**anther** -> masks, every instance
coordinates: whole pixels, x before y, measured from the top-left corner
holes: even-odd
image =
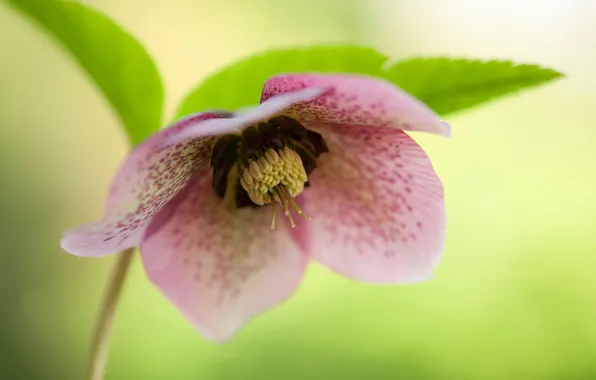
[[[250,165],[249,170],[250,168],[250,173],[257,181],[261,179],[262,177],[261,171],[257,163],[253,161]]]
[[[278,162],[280,158],[275,150],[271,149],[270,149],[265,152],[265,156],[270,163],[271,161],[271,164],[274,164]]]

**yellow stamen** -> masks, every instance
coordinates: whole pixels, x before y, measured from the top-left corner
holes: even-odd
[[[303,216],[306,220],[310,220],[311,218],[303,212],[303,211],[298,205],[295,201],[293,197],[292,198],[288,191],[284,186],[279,186],[279,187],[285,194],[288,202],[294,209],[299,215]]]
[[[274,230],[275,228],[276,216],[276,202],[274,198],[273,200],[273,196],[272,194],[271,199],[272,199],[271,206],[272,213],[271,230]]]
[[[305,213],[303,211],[298,205],[293,198],[291,200],[290,198],[290,203],[296,212],[300,215],[305,219],[309,221],[311,220],[310,216],[309,216]]]
[[[300,157],[295,151],[285,145],[285,147],[275,150],[271,148],[255,160],[249,162],[240,174],[240,182],[250,198],[257,205],[272,204],[272,218],[271,229],[275,228],[276,203],[280,203],[283,207],[285,216],[289,219],[291,226],[296,227],[290,212],[290,206],[307,220],[311,220],[300,208],[294,200],[304,189],[304,185],[307,180],[307,175]]]
[[[283,185],[279,186],[275,187],[277,188],[272,189],[278,196],[279,197],[284,209],[284,213],[285,215],[289,220],[292,228],[296,227],[295,226],[295,223],[290,213],[290,211],[288,205],[289,203],[287,191]]]

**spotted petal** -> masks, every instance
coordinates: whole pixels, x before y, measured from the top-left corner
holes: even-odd
[[[309,178],[311,186],[302,194],[303,206],[313,219],[308,225],[309,242],[311,254],[315,259],[338,273],[361,281],[377,283],[408,283],[429,279],[443,249],[446,223],[442,183],[434,171],[426,154],[405,132],[396,129],[338,125],[309,126],[323,135],[331,153],[322,155],[317,163],[317,168]]]
[[[209,172],[205,171],[204,175],[198,177],[156,216],[151,223],[141,244],[142,259],[148,276],[202,334],[213,341],[226,341],[248,320],[290,296],[300,281],[308,259],[291,237],[285,224],[280,222],[275,230],[270,229],[271,217],[270,208],[255,209],[251,208],[236,209],[214,195]]]
[[[288,92],[315,87],[328,88],[325,94],[313,100],[294,105],[283,113],[302,122],[313,122],[388,127],[406,130],[428,132],[449,136],[450,130],[449,125],[439,120],[436,114],[421,102],[394,85],[382,79],[364,76],[346,75],[298,74],[277,76],[269,79],[265,84],[262,93],[261,101],[266,101],[271,98]]]
[[[106,207],[105,215],[101,220],[83,225],[65,233],[61,245],[67,252],[84,256],[97,256],[136,246],[140,243],[140,238],[150,218],[185,186],[195,171],[209,164],[209,159],[216,130],[207,130],[202,134],[195,133],[194,138],[180,141],[177,145],[162,148],[163,142],[184,132],[188,128],[198,127],[219,116],[209,113],[203,113],[190,116],[181,120],[169,127],[158,132],[132,151],[120,168],[112,183]],[[219,122],[226,122],[222,118]]]

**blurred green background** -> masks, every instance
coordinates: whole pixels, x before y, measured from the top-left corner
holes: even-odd
[[[454,133],[451,139],[414,135],[429,154],[445,183],[449,222],[446,253],[434,280],[417,286],[383,287],[358,284],[312,265],[296,297],[251,322],[229,345],[214,345],[201,338],[147,280],[137,259],[118,312],[107,379],[323,379],[596,379],[596,131],[592,112],[596,107],[596,1],[588,0],[259,0],[96,0],[87,2],[111,16],[145,44],[155,58],[166,83],[168,116],[182,97],[202,77],[224,63],[261,49],[309,43],[342,42],[369,44],[398,59],[415,55],[446,55],[476,58],[508,58],[541,64],[563,71],[569,78],[449,118]],[[112,258],[84,259],[65,254],[58,245],[62,230],[100,216],[110,177],[127,150],[126,139],[113,112],[76,64],[34,25],[0,3],[0,379],[82,379],[91,327]]]

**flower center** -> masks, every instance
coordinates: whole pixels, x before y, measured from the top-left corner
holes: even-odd
[[[296,227],[290,211],[290,207],[306,219],[309,219],[293,199],[301,194],[308,185],[308,176],[316,167],[316,160],[323,153],[329,151],[321,135],[307,129],[295,120],[285,116],[278,116],[266,122],[247,128],[239,135],[226,135],[219,138],[214,147],[211,159],[213,170],[213,187],[217,195],[223,198],[233,196],[236,207],[271,205],[272,213],[271,229],[275,228],[276,204],[280,204],[292,227]]]
[[[240,180],[241,185],[248,194],[249,198],[257,205],[272,204],[272,230],[275,226],[275,203],[281,203],[285,214],[288,218],[293,228],[295,225],[288,206],[292,206],[298,213],[308,219],[293,199],[304,191],[304,185],[307,180],[307,174],[299,154],[287,146],[276,150],[271,147],[255,161],[250,161],[248,167],[244,168]]]

